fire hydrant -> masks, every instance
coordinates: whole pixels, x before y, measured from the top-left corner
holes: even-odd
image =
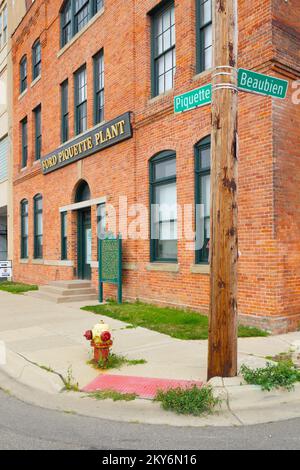
[[[89,330],[85,332],[84,337],[89,341],[91,341],[91,345],[94,349],[94,360],[96,364],[101,361],[105,364],[108,360],[109,355],[113,342],[111,338],[111,334],[109,330],[109,325],[102,323],[94,325],[93,330]]]

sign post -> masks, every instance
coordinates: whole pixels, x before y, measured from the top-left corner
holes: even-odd
[[[222,0],[222,9],[219,2],[214,2],[214,18],[215,22],[214,35],[214,57],[215,67],[213,73],[212,100],[212,143],[211,186],[211,229],[210,252],[211,269],[210,282],[209,339],[208,346],[208,380],[216,376],[225,377],[233,377],[237,375],[237,302],[238,216],[237,193],[238,187],[237,120],[238,100],[237,77],[237,0]]]
[[[122,240],[120,235],[116,238],[109,238],[99,239],[99,302],[103,304],[103,284],[106,283],[117,285],[118,289],[118,303],[122,303]]]

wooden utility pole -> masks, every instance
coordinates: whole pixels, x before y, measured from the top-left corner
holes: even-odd
[[[214,32],[214,62],[212,104],[212,157],[211,180],[211,238],[210,245],[211,275],[208,374],[208,379],[216,376],[227,377],[237,376],[237,272],[238,248],[237,219],[238,215],[237,196],[238,157],[237,152],[237,107],[238,103],[237,82],[237,49],[238,45],[237,22],[237,0],[213,0]]]

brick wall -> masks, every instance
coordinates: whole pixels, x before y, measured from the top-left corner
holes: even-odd
[[[44,260],[60,260],[60,221],[59,208],[74,202],[74,189],[80,179],[85,179],[90,186],[92,198],[106,196],[109,203],[117,206],[120,196],[127,195],[129,206],[134,201],[149,206],[149,186],[148,161],[157,152],[168,149],[176,150],[177,160],[177,187],[178,203],[184,205],[194,201],[194,145],[210,133],[210,109],[209,105],[176,117],[173,112],[173,96],[211,82],[210,72],[196,75],[195,0],[176,0],[176,44],[177,66],[174,91],[152,100],[150,90],[150,19],[147,13],[158,4],[157,0],[132,1],[107,0],[104,13],[92,21],[86,32],[61,54],[59,42],[61,0],[36,0],[13,36],[14,74],[14,136],[15,144],[14,167],[14,197],[15,222],[20,220],[19,205],[23,198],[29,199],[29,262],[20,264],[20,235],[18,226],[15,235],[14,278],[27,282],[45,283],[51,279],[72,279],[74,268],[33,264],[33,196],[40,192],[44,199]],[[240,93],[239,116],[240,163],[239,168],[239,238],[241,255],[239,265],[239,311],[243,323],[266,326],[272,331],[284,331],[294,328],[300,320],[300,274],[299,269],[300,245],[297,239],[299,220],[299,200],[296,186],[300,177],[299,148],[299,108],[291,103],[291,96],[285,101],[276,101],[262,96]],[[127,111],[133,111],[134,138],[45,176],[41,174],[40,165],[33,162],[33,131],[32,110],[42,102],[43,156],[60,146],[60,83],[69,78],[69,105],[71,138],[74,134],[73,73],[85,62],[87,66],[88,86],[88,128],[93,126],[92,77],[92,56],[104,46],[105,74],[105,119],[110,120]],[[282,1],[258,0],[251,2],[239,0],[239,66],[293,80],[296,76],[296,61],[299,69],[299,26],[294,17],[295,8],[299,18],[297,0],[286,3]],[[195,260],[194,252],[187,250],[184,240],[178,243],[178,272],[160,272],[149,270],[150,248],[148,240],[125,240],[124,245],[124,262],[131,263],[131,269],[124,270],[124,296],[131,299],[138,298],[163,304],[185,306],[204,312],[208,312],[209,290],[209,275],[191,273]],[[32,45],[38,36],[42,42],[42,78],[31,88],[31,69],[29,65],[29,85],[27,93],[20,99],[18,90],[19,62],[25,52],[30,60]],[[27,169],[20,171],[20,122],[26,114],[29,122],[29,161]],[[69,259],[77,263],[76,214],[72,211],[68,215]],[[96,261],[96,211],[92,207],[93,257]],[[97,270],[93,269],[93,282],[97,283]],[[114,289],[106,287],[105,294],[110,296]]]

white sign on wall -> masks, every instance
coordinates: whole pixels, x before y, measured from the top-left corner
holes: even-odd
[[[11,278],[12,276],[12,262],[10,261],[0,261],[0,279],[4,279]]]

